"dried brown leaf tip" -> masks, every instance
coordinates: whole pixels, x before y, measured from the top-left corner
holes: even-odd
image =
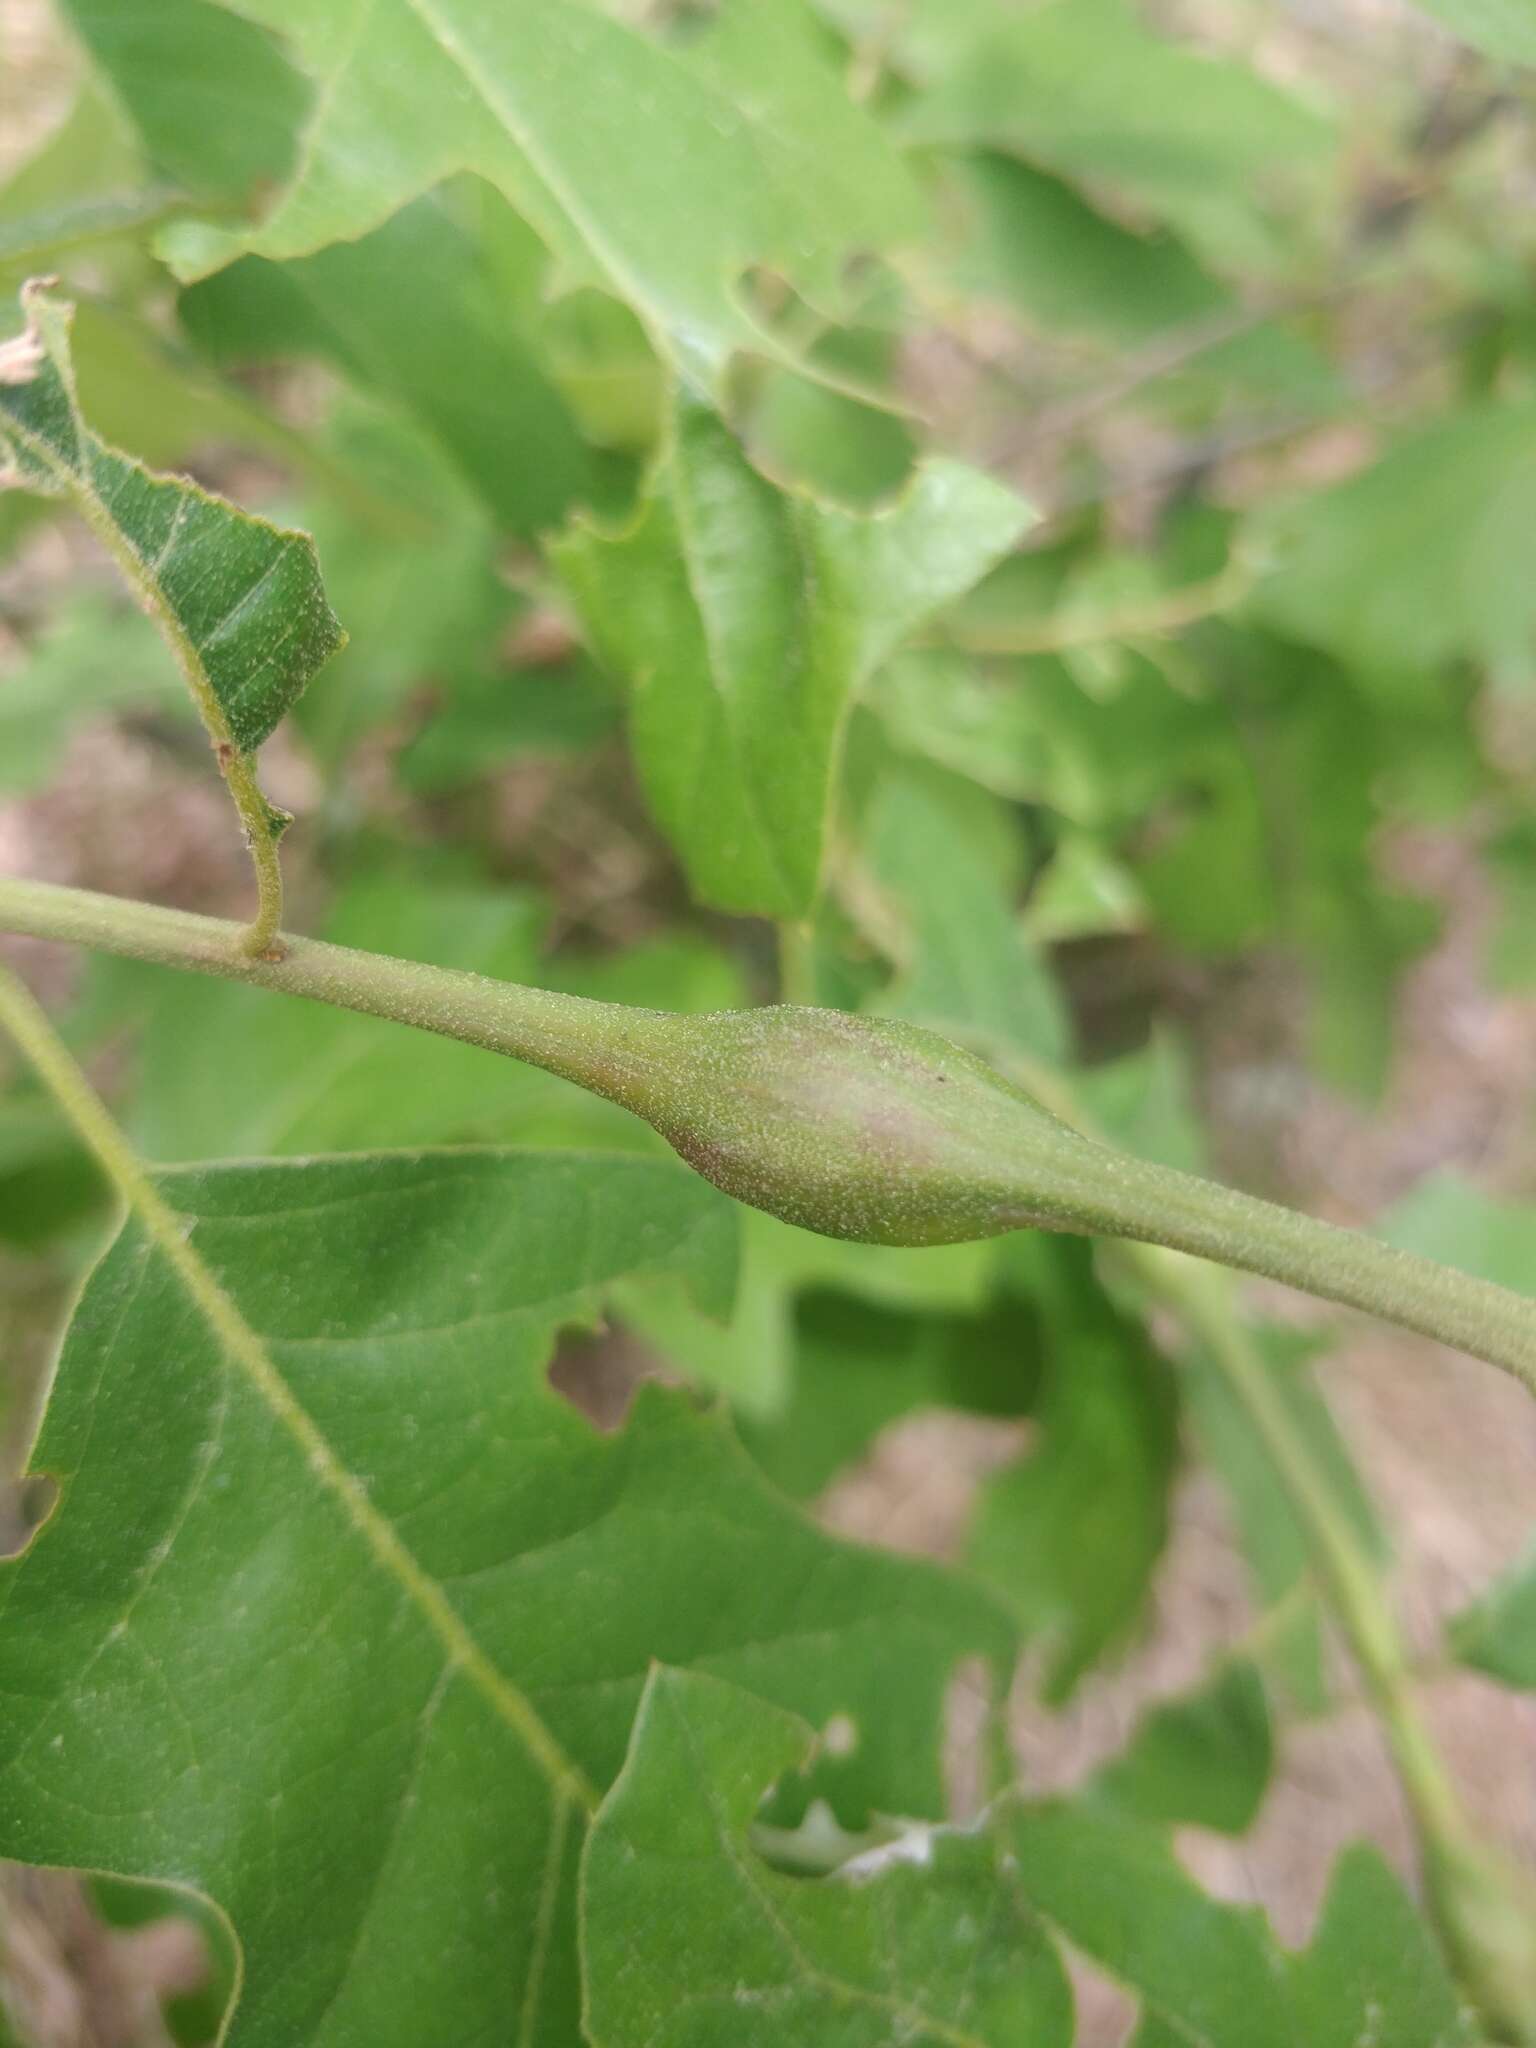
[[[27,323],[21,332],[0,345],[0,385],[20,386],[34,381],[46,355],[46,348],[41,334],[36,308],[38,297],[58,282],[53,278],[40,278],[27,281],[21,296],[28,315]]]

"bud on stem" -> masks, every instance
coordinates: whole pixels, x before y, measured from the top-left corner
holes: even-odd
[[[650,1122],[698,1172],[735,1198],[825,1235],[916,1247],[981,1238],[1032,1225],[1142,1240],[1261,1274],[1449,1343],[1507,1369],[1536,1391],[1536,1302],[1351,1232],[1109,1149],[1072,1128],[971,1054],[914,1025],[791,1006],[692,1017],[606,1004],[301,939],[286,940],[282,959],[254,959],[240,952],[240,928],[223,921],[45,884],[0,881],[0,928],[70,941],[314,998],[441,1033],[531,1062],[621,1104]]]

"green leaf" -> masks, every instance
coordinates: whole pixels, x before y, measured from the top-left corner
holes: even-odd
[[[1011,900],[1006,871],[996,857],[998,835],[987,831],[994,809],[975,789],[909,768],[884,778],[864,820],[863,850],[876,881],[890,893],[900,927],[898,979],[872,1008],[928,1026],[994,1056],[1016,1049],[1048,1062],[1066,1055],[1066,1024],[1059,995],[1038,952],[1030,944]]]
[[[1264,846],[1263,868],[1272,880],[1276,920],[1307,963],[1309,1048],[1321,1077],[1370,1098],[1384,1082],[1398,1005],[1398,982],[1405,959],[1428,943],[1437,921],[1430,905],[1393,892],[1378,878],[1373,848],[1385,820],[1401,813],[1388,779],[1395,752],[1448,753],[1443,726],[1414,730],[1395,701],[1387,715],[1356,677],[1307,650],[1225,622],[1205,633],[1200,646],[1214,691],[1251,707],[1227,744],[1248,764]]]
[[[1263,1681],[1256,1667],[1245,1658],[1232,1658],[1197,1693],[1154,1706],[1141,1720],[1126,1751],[1099,1772],[1091,1782],[1091,1795],[1148,1821],[1196,1825],[1235,1835],[1243,1833],[1254,1821],[1268,1784],[1272,1761],[1270,1718]]]
[[[348,507],[353,519],[379,526],[382,510],[310,434],[300,434],[235,385],[224,381],[202,360],[117,301],[86,297],[76,306],[68,337],[80,410],[101,440],[154,469],[192,465],[212,448],[236,447],[266,456],[322,488]]]
[[[1184,1172],[1200,1174],[1208,1169],[1204,1138],[1192,1104],[1192,1078],[1187,1050],[1167,1028],[1157,1030],[1148,1049],[1089,1069],[1074,1078],[1078,1094],[1096,1126],[1126,1150]]]
[[[782,1410],[796,1376],[795,1299],[803,1290],[837,1287],[870,1302],[899,1308],[909,1314],[978,1312],[988,1290],[995,1248],[980,1244],[903,1249],[832,1240],[754,1212],[743,1217],[743,1265],[735,1312],[727,1325],[701,1315],[678,1289],[648,1286],[636,1299],[622,1291],[619,1303],[624,1319],[692,1381],[726,1393],[739,1411],[759,1417]]]
[[[1206,1896],[1183,1871],[1164,1835],[1138,1821],[1075,1803],[1059,1802],[1026,1806],[1012,1818],[1007,1828],[1023,1894],[1050,1924],[1139,1998],[1144,2015],[1164,2022],[1174,2039],[1202,2048],[1302,2048],[1293,2028],[1283,1958],[1261,1913],[1223,1905]]]
[[[1448,1645],[1458,1661],[1514,1688],[1536,1691],[1536,1545],[1531,1549],[1469,1606],[1461,1610],[1448,1625]]]
[[[334,494],[315,495],[304,510],[326,568],[327,588],[337,609],[352,622],[348,643],[339,653],[325,689],[304,695],[295,719],[324,770],[333,774],[360,741],[408,713],[412,698],[458,694],[461,679],[495,667],[497,644],[516,616],[521,602],[498,570],[498,534],[486,508],[455,473],[439,447],[408,421],[364,402],[346,401],[332,418],[330,440],[338,460],[381,501],[410,515],[399,523],[363,520]]]
[[[1262,615],[1285,631],[1369,670],[1422,669],[1464,656],[1486,663],[1503,683],[1528,689],[1533,679],[1532,637],[1536,630],[1536,590],[1527,574],[1524,538],[1536,520],[1536,403],[1512,401],[1468,405],[1403,437],[1372,467],[1330,490],[1259,514],[1255,540],[1279,565],[1255,596]]]
[[[1489,969],[1495,990],[1527,992],[1536,984],[1536,820],[1521,812],[1483,844],[1483,856],[1499,900],[1497,924],[1488,944]]]
[[[29,328],[3,347],[5,370],[0,375],[0,449],[21,484],[44,495],[70,498],[165,625],[210,730],[246,754],[260,745],[344,636],[325,599],[313,546],[307,537],[245,513],[186,480],[159,476],[102,443],[81,418],[69,356],[70,308],[28,288]]]
[[[88,1883],[90,1902],[113,1931],[133,1931],[158,1925],[157,1931],[172,1936],[171,1921],[184,1923],[178,1931],[184,1941],[189,1933],[207,1959],[204,1980],[193,1989],[162,1995],[162,2009],[169,2038],[181,2048],[201,2048],[216,2040],[236,1987],[237,1957],[227,1924],[203,1898],[172,1888],[95,1876]]]
[[[1048,1321],[1047,1367],[1037,1412],[1041,1441],[1028,1457],[986,1482],[979,1499],[967,1558],[1010,1603],[1027,1635],[1042,1637],[1050,1659],[1043,1690],[1052,1703],[1066,1699],[1091,1663],[1123,1644],[1141,1616],[1168,1531],[1168,1496],[1177,1459],[1176,1411],[1168,1368],[1139,1326],[1115,1311],[1097,1289],[1086,1244],[1020,1239],[1015,1257],[1045,1271],[1040,1303]]]
[[[161,222],[176,210],[175,202],[168,198],[164,188],[152,187],[118,196],[90,197],[44,213],[0,222],[0,267],[14,271],[34,271],[58,261],[62,254],[82,246],[110,242]]]
[[[910,237],[923,214],[896,150],[847,96],[828,50],[795,0],[769,10],[731,3],[686,42],[668,43],[570,0],[523,0],[515,10],[487,9],[476,0],[379,0],[362,15],[334,0],[243,0],[242,12],[284,32],[320,87],[299,170],[256,232],[189,224],[168,229],[161,242],[183,279],[205,274],[244,252],[284,261],[363,234],[453,171],[475,170],[500,189],[579,279],[599,282],[634,308],[664,351],[692,378],[713,387],[736,350],[783,353],[737,287],[751,265],[781,264],[813,295],[835,296],[844,255]]]
[[[1293,1960],[1292,1973],[1299,2040],[1308,2048],[1357,2048],[1366,2040],[1387,2048],[1470,2048],[1480,2038],[1424,1926],[1396,1878],[1375,1849],[1360,1843],[1346,1850],[1335,1864],[1317,1931],[1308,1950]]]
[[[1336,1865],[1314,1943],[1298,1956],[1280,1949],[1261,1911],[1222,1904],[1204,1894],[1181,1868],[1167,1836],[1143,1822],[1078,1803],[1058,1802],[1024,1807],[1008,1828],[1024,1894],[1052,1926],[1139,1999],[1142,2017],[1137,2047],[1255,2048],[1458,2048],[1479,2038],[1460,2005],[1429,1934],[1377,1852],[1362,1845],[1347,1850]]]
[[[915,0],[893,16],[883,0],[817,0],[821,11],[861,50],[873,50],[904,72],[919,80],[943,71],[970,53],[977,41],[996,26],[998,0]]]
[[[1269,933],[1274,918],[1272,858],[1252,762],[1222,734],[1212,734],[1202,748],[1192,747],[1178,762],[1179,788],[1162,831],[1136,865],[1136,878],[1161,926],[1177,942],[1197,951],[1226,952],[1247,948]]]
[[[1041,1330],[1030,1303],[1006,1296],[973,1313],[943,1315],[885,1306],[824,1288],[804,1292],[794,1304],[793,1370],[788,1399],[771,1415],[739,1414],[738,1428],[747,1447],[777,1486],[795,1498],[811,1499],[845,1466],[864,1453],[880,1430],[901,1416],[927,1408],[948,1407],[993,1415],[1028,1413],[1041,1371]]]
[[[936,1829],[913,1833],[822,1880],[782,1876],[756,1858],[748,1833],[764,1789],[805,1759],[812,1730],[720,1680],[658,1667],[646,1685],[628,1758],[593,1827],[582,1871],[585,2016],[590,2038],[618,2048],[767,2048],[812,2040],[821,2048],[878,2048],[897,2040],[919,2048],[1067,2048],[1072,2038],[1071,1997],[1061,1965],[1008,1876],[991,1837]]]
[[[1335,141],[1330,125],[1318,113],[1245,67],[1219,61],[1149,31],[1127,0],[1052,0],[981,36],[937,84],[917,97],[903,127],[917,141],[1001,148],[1069,178],[1107,187],[1205,248],[1217,260],[1264,261],[1272,256],[1271,234],[1256,193],[1302,199],[1326,174]]]
[[[223,365],[302,355],[327,357],[358,383],[397,403],[421,423],[505,527],[528,534],[557,521],[587,485],[587,458],[569,411],[541,362],[486,235],[476,234],[444,196],[428,196],[407,207],[373,234],[282,265],[250,257],[182,294],[181,322],[211,357]],[[542,252],[513,216],[509,223],[525,265],[542,269]],[[532,275],[527,288],[536,297],[539,279]]]
[[[581,756],[609,735],[619,714],[610,689],[578,649],[574,658],[505,673],[491,670],[456,678],[448,701],[435,703],[425,725],[399,756],[396,765],[402,786],[429,797],[491,779],[510,764],[539,757]]]
[[[149,624],[135,612],[84,594],[78,602],[54,612],[14,673],[8,674],[0,688],[0,793],[8,795],[41,787],[56,770],[71,733],[90,715],[143,706],[181,711],[186,699],[166,665],[163,648]]]
[[[1417,7],[1435,17],[1466,43],[1496,59],[1517,64],[1536,64],[1536,9],[1531,0],[1416,0]]]
[[[998,151],[979,150],[956,157],[956,173],[975,210],[977,232],[958,257],[962,280],[974,290],[1004,298],[1049,327],[1095,333],[1121,347],[1144,341],[1164,329],[1210,319],[1229,303],[1228,295],[1175,236],[1135,232],[1098,212],[1066,182]]]
[[[113,193],[120,196],[144,188],[150,181],[133,124],[120,113],[110,96],[95,80],[85,79],[55,123],[19,159],[10,164],[0,187],[0,218],[9,234],[28,216],[59,210]]]
[[[622,1436],[603,1438],[549,1389],[544,1371],[558,1327],[591,1317],[603,1290],[623,1273],[680,1273],[717,1312],[728,1302],[735,1230],[730,1206],[672,1162],[472,1151],[194,1169],[161,1177],[194,1247],[253,1329],[262,1370],[224,1355],[162,1256],[129,1227],[95,1270],[72,1323],[36,1460],[60,1485],[57,1511],[3,1579],[7,1687],[24,1705],[0,1730],[4,1854],[172,1880],[210,1893],[244,1944],[244,1987],[231,2044],[503,2040],[566,2048],[578,2035],[572,1909],[584,1781],[599,1788],[618,1771],[649,1663],[658,1657],[725,1677],[819,1726],[846,1715],[858,1738],[831,1778],[855,1825],[873,1808],[938,1812],[942,1694],[958,1657],[1004,1655],[1009,1633],[989,1600],[943,1572],[831,1542],[766,1489],[721,1425],[672,1392],[647,1390]]]
[[[176,202],[171,187],[151,175],[130,125],[93,81],[84,85],[62,120],[0,185],[0,285],[19,286],[27,274],[57,267],[61,257],[87,247],[113,280],[122,264],[118,238],[136,238],[138,230],[166,216]]]
[[[1018,309],[1031,322],[1052,331],[1085,334],[1117,349],[1180,341],[1191,343],[1190,368],[1180,375],[1176,363],[1158,379],[1156,395],[1161,404],[1198,386],[1216,396],[1235,384],[1260,388],[1272,404],[1282,394],[1316,403],[1338,385],[1322,353],[1272,323],[1255,324],[1237,299],[1173,233],[1139,231],[1096,209],[1068,182],[998,151],[976,150],[955,157],[954,174],[971,207],[971,232],[953,260],[961,289]]]
[[[1403,1250],[1417,1252],[1523,1294],[1536,1293],[1536,1206],[1492,1198],[1450,1170],[1439,1170],[1424,1177],[1377,1222],[1377,1233]]]
[[[1023,674],[1006,678],[980,674],[972,661],[950,649],[913,647],[882,664],[871,678],[866,699],[895,746],[901,751],[938,764],[1003,797],[1029,801],[1047,796],[1071,799],[1059,784],[1071,780],[1076,763],[1068,764],[1066,777],[1052,775],[1061,746],[1048,711]]]
[[[287,178],[297,157],[299,132],[310,106],[310,86],[285,58],[275,40],[251,20],[207,0],[156,0],[153,7],[124,7],[115,0],[64,0],[65,12],[137,128],[152,167],[197,198],[251,205],[264,187]]]
[[[909,482],[919,444],[910,425],[886,406],[862,402],[796,371],[766,365],[742,427],[754,460],[768,475],[854,510],[876,511]],[[890,338],[881,335],[881,349],[850,350],[849,376],[883,392],[893,385]],[[832,372],[837,368],[824,343],[813,355]]]
[[[13,1088],[0,1094],[0,1240],[23,1248],[42,1247],[61,1233],[81,1225],[100,1206],[100,1178],[51,1099]],[[0,1404],[0,1415],[11,1407],[16,1383],[14,1376]]]
[[[841,735],[850,698],[863,677],[909,628],[972,584],[1018,537],[1030,515],[1012,492],[960,464],[930,461],[895,505],[872,517],[850,514],[780,491],[754,470],[728,430],[706,409],[683,402],[671,447],[656,473],[637,524],[613,539],[580,529],[554,553],[598,651],[630,684],[632,744],[649,799],[702,900],[728,910],[790,918],[806,916],[817,895]]]

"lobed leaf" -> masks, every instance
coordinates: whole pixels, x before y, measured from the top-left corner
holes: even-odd
[[[1316,1932],[1309,1949],[1292,1960],[1292,1977],[1300,2041],[1308,2048],[1356,2048],[1367,2040],[1391,2048],[1469,2048],[1481,2038],[1407,1894],[1374,1847],[1361,1843],[1348,1848],[1336,1862]]]
[[[241,2044],[504,2040],[566,2048],[577,2035],[573,1897],[584,1793],[616,1773],[652,1658],[715,1672],[812,1721],[847,1715],[860,1738],[828,1782],[859,1825],[870,1807],[938,1810],[937,1731],[949,1669],[964,1654],[1004,1655],[1008,1628],[987,1598],[941,1572],[831,1542],[764,1487],[722,1426],[675,1393],[650,1390],[621,1436],[601,1438],[550,1390],[543,1371],[558,1326],[592,1314],[602,1290],[623,1274],[675,1272],[716,1312],[728,1301],[735,1231],[729,1206],[676,1164],[567,1154],[427,1153],[191,1169],[161,1179],[197,1250],[257,1334],[265,1371],[234,1370],[162,1257],[129,1227],[92,1275],[67,1339],[36,1462],[58,1480],[60,1503],[25,1555],[0,1574],[7,1714],[0,1723],[0,1830],[6,1855],[166,1879],[210,1893],[244,1944],[244,1989],[228,2039]]]
[[[1025,1897],[1060,1933],[1138,1996],[1144,2013],[1166,2023],[1173,2038],[1201,2048],[1302,2048],[1294,2031],[1283,1960],[1261,1912],[1231,1908],[1209,1897],[1183,1872],[1165,1835],[1142,1822],[1077,1803],[1062,1801],[1025,1806],[1011,1818],[1006,1831]]]
[[[691,379],[713,386],[736,350],[780,351],[738,288],[752,264],[782,264],[811,293],[833,294],[844,255],[910,237],[923,211],[896,149],[846,94],[829,55],[797,0],[768,9],[728,0],[696,36],[672,44],[571,0],[526,0],[496,8],[458,0],[242,0],[242,13],[284,33],[319,87],[297,171],[257,230],[187,223],[167,230],[161,244],[182,279],[205,275],[242,253],[284,260],[359,237],[455,170],[475,170],[499,188],[561,259],[569,276],[603,284],[637,311],[662,349]]]
[[[249,257],[182,294],[181,323],[216,361],[237,363],[305,355],[329,359],[361,387],[396,401],[417,419],[501,522],[516,532],[533,532],[560,519],[588,484],[587,455],[565,401],[553,385],[515,308],[508,305],[498,265],[506,251],[475,231],[440,194],[415,201],[370,235],[281,265]],[[534,294],[543,252],[532,262],[527,232],[513,219],[508,223]]]
[[[1000,148],[1065,176],[1108,187],[1222,259],[1262,260],[1273,254],[1260,195],[1289,188],[1299,196],[1326,173],[1335,139],[1325,117],[1245,67],[1218,61],[1148,29],[1128,0],[1052,0],[973,38],[958,60],[914,100],[903,124],[921,142]]]
[[[1138,1998],[1142,2015],[1137,2048],[1331,2048],[1467,2048],[1477,2038],[1422,1921],[1376,1852],[1360,1844],[1339,1858],[1315,1937],[1309,1949],[1292,1955],[1277,1944],[1262,1911],[1223,1904],[1203,1893],[1181,1868],[1167,1836],[1138,1821],[1062,1801],[1024,1807],[1010,1822],[1007,1837],[1018,1860],[1021,1891],[1049,1923]]]
[[[805,1724],[714,1678],[657,1668],[647,1682],[626,1764],[599,1812],[582,1865],[585,2014],[590,2039],[613,2048],[766,2048],[804,2041],[828,2048],[881,2048],[896,2040],[915,2048],[1070,2048],[1071,2001],[1064,1971],[986,1833],[920,1830],[821,1881],[782,1876],[757,1858],[748,1833],[764,1789],[803,1760],[812,1740]]]
[[[597,649],[629,682],[633,747],[650,802],[685,864],[695,893],[719,908],[791,919],[808,914],[819,887],[834,780],[847,708],[859,681],[910,627],[967,588],[1013,544],[1032,516],[1012,491],[957,463],[930,461],[895,505],[871,517],[848,513],[779,490],[754,469],[727,428],[707,408],[682,401],[672,441],[633,528],[611,539],[583,529],[556,546],[555,557]]]

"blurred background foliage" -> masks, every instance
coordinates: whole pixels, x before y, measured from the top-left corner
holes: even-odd
[[[48,270],[74,299],[81,398],[105,439],[315,532],[330,599],[352,637],[263,755],[268,787],[289,809],[290,923],[350,943],[627,1002],[704,1009],[787,996],[927,1022],[1045,1088],[1060,1074],[1128,1146],[1366,1222],[1526,1288],[1536,1241],[1536,826],[1536,15],[1468,0],[832,0],[767,8],[576,0],[676,54],[748,127],[694,135],[623,76],[555,61],[530,87],[571,145],[568,178],[615,208],[603,249],[421,72],[402,134],[352,175],[327,125],[372,58],[339,80],[320,8],[2,0],[0,290]],[[1132,1284],[1081,1247],[1024,1239],[915,1255],[831,1244],[748,1215],[742,1294],[729,1328],[657,1288],[615,1297],[608,1335],[571,1342],[556,1374],[597,1415],[646,1370],[718,1389],[772,1479],[856,1533],[946,1552],[996,1584],[1039,1653],[1017,1734],[1041,1775],[1072,1771],[1133,1695],[1184,1681],[1241,1638],[1298,1725],[1339,1704],[1292,1519],[1217,1375],[1165,1365]],[[648,1148],[632,1120],[546,1076],[373,1021],[135,966],[16,949],[148,1157],[164,1161],[467,1141]],[[0,495],[0,857],[9,869],[234,915],[247,903],[241,853],[171,664],[82,532],[39,499]],[[1467,1601],[1444,1655],[1529,1688],[1533,1569],[1517,1562],[1536,1448],[1499,1387],[1435,1394],[1401,1342],[1364,1362],[1338,1427],[1313,1384],[1330,1332],[1275,1302],[1264,1354],[1381,1557],[1390,1549],[1352,1469],[1351,1435],[1391,1497],[1425,1629]],[[0,1093],[0,1247],[10,1468],[23,1452],[51,1331],[107,1221],[101,1188],[44,1098],[15,1070]],[[1304,1855],[1282,1835],[1252,1866],[1272,1906],[1310,1893]],[[1532,1721],[1483,1697],[1456,1722],[1469,1754]],[[1438,1487],[1472,1533],[1415,1530],[1411,1511]],[[1473,1784],[1492,1825],[1531,1844],[1536,1818]],[[1373,1402],[1390,1379],[1420,1424],[1385,1427]],[[1357,1822],[1397,1848],[1396,1821],[1363,1797]],[[180,2038],[205,2039],[217,2000],[182,2012]],[[1100,1721],[1045,1716],[1086,1696]],[[12,1487],[10,1534],[36,1510]]]

